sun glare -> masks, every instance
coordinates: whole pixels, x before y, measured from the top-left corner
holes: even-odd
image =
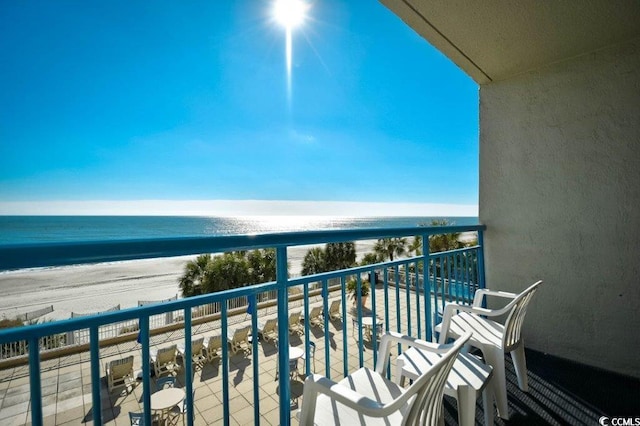
[[[274,7],[274,16],[277,22],[289,30],[302,24],[306,16],[307,6],[302,0],[276,0]]]

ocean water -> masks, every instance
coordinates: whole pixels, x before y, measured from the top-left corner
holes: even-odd
[[[0,245],[8,245],[30,243],[83,241],[204,236],[217,236],[317,230],[404,227],[430,224],[433,219],[446,219],[451,223],[457,225],[469,225],[478,223],[478,217],[361,217],[357,218],[313,216],[281,216],[219,217],[105,216],[0,216]]]

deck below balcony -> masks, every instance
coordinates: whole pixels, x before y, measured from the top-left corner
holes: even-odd
[[[596,424],[601,416],[633,415],[640,397],[640,381],[605,372],[562,360],[534,351],[527,351],[530,392],[525,394],[518,389],[511,359],[507,357],[507,369],[510,421],[496,420],[496,424],[506,425],[571,424]],[[279,391],[276,379],[277,346],[261,340],[257,356],[238,354],[229,356],[229,388],[230,414],[229,425],[258,424],[279,425]],[[90,424],[92,420],[90,357],[88,351],[41,362],[44,424]],[[0,370],[0,423],[4,425],[30,424],[29,372],[27,365]],[[224,424],[221,393],[222,375],[219,362],[215,361],[196,369],[192,379],[195,392],[195,425]],[[101,377],[102,419],[105,424],[129,424],[128,412],[139,412],[143,411],[141,383],[127,391],[108,392],[105,379]],[[357,369],[359,352],[358,335],[352,333],[350,313],[340,321],[330,321],[328,330],[330,346],[331,374],[333,379],[342,378],[343,370],[341,360],[344,337],[343,326],[347,327],[347,340],[350,371]],[[133,354],[136,359],[136,369],[140,368],[140,344],[130,341],[101,349],[101,363]],[[324,330],[312,326],[309,337],[319,346],[316,352],[316,373],[325,374]],[[152,336],[152,346],[161,347],[184,340],[183,330]],[[259,396],[260,418],[254,419],[253,387],[255,383],[252,364],[257,357],[259,364]],[[291,380],[292,410],[300,406],[303,383],[302,376]],[[445,404],[445,424],[457,425],[456,401],[447,397]],[[365,341],[363,347],[364,365],[372,365],[373,349],[371,342]],[[206,335],[217,331],[204,325],[193,330],[193,335]],[[304,347],[304,336],[290,335],[290,345]],[[185,372],[183,368],[177,375],[177,387],[186,387]],[[406,297],[400,297],[401,317],[407,318]],[[476,421],[482,424],[482,406],[480,398],[476,408]],[[377,303],[382,306],[384,295],[380,290],[377,295]],[[394,292],[389,292],[391,307],[395,305]],[[391,318],[390,328],[395,329],[395,314]],[[292,415],[292,424],[298,423]]]

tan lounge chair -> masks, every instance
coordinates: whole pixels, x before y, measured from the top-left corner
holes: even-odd
[[[309,323],[314,326],[320,327],[324,327],[324,324],[322,312],[323,311],[322,307],[318,306],[312,308],[309,314]]]
[[[222,351],[222,339],[221,335],[215,335],[209,337],[205,344],[204,353],[206,357],[207,361],[211,362],[216,358],[220,358]]]
[[[192,361],[194,365],[200,365],[206,358],[204,354],[204,337],[203,337],[192,340]],[[177,347],[177,355],[184,358],[185,347],[184,344],[178,344]]]
[[[296,333],[300,335],[304,334],[304,327],[301,323],[301,312],[299,311],[297,312],[291,313],[289,317],[289,332],[292,333]]]
[[[135,381],[133,368],[134,356],[132,355],[125,358],[111,361],[105,364],[105,369],[109,393],[112,392],[115,388],[124,386],[127,387],[131,384],[131,385],[135,384]]]
[[[259,328],[258,332],[262,337],[265,341],[271,341],[274,343],[276,343],[278,339],[278,332],[277,330],[278,320],[274,318],[268,320],[263,324],[259,324]]]
[[[234,354],[241,350],[246,354],[251,354],[251,345],[248,340],[248,337],[251,330],[251,326],[246,326],[235,330],[232,337],[228,339],[231,349]]]
[[[341,310],[340,311],[341,305],[341,301],[339,300],[333,300],[329,308],[329,316],[331,320],[338,320],[342,319]]]
[[[177,354],[177,347],[175,344],[168,347],[159,349],[155,355],[152,352],[151,357],[151,361],[153,364],[156,377],[159,377],[164,374],[175,374],[179,368],[176,360]]]

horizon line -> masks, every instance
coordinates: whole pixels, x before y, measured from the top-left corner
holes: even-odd
[[[72,201],[57,200],[53,201],[0,201],[0,216],[197,216],[220,217],[257,216],[332,216],[336,217],[425,216],[479,217],[478,205],[435,203],[387,202],[283,200],[98,200]]]

